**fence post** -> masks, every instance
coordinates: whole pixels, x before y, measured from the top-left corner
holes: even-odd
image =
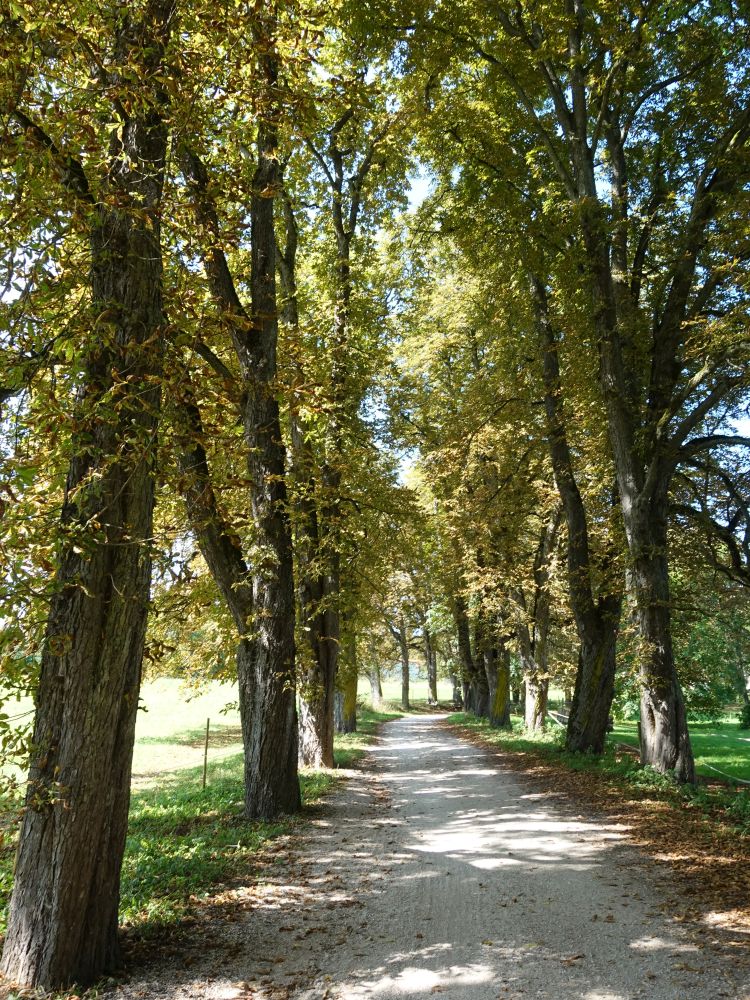
[[[206,727],[204,751],[204,761],[203,772],[202,787],[205,791],[207,780],[207,762],[209,738],[210,718],[207,718]]]

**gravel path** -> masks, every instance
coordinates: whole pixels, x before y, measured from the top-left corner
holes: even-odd
[[[457,739],[430,716],[404,718],[387,724],[371,753],[372,765],[337,792],[291,854],[282,851],[257,885],[233,887],[197,924],[191,952],[136,972],[130,982],[107,994],[125,1000],[356,1000],[445,996],[455,1000],[506,1000],[535,997],[586,1000],[717,1000],[750,1000],[750,984],[738,966],[712,946],[709,928],[680,925],[670,919],[663,889],[651,864],[626,841],[625,830],[581,814],[553,792],[532,792],[513,774],[496,769],[486,751]]]

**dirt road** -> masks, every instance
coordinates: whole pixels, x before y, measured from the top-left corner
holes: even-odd
[[[750,998],[750,983],[738,965],[713,947],[710,927],[679,925],[672,920],[655,870],[627,840],[625,830],[577,813],[554,789],[533,792],[511,773],[498,771],[485,751],[454,738],[433,716],[403,718],[385,726],[364,779],[355,777],[336,793],[291,855],[282,852],[257,885],[232,887],[195,928],[194,951],[170,964],[144,968],[115,993],[126,1000],[236,1000],[356,1000],[442,996],[456,1000],[551,998],[591,1000]]]

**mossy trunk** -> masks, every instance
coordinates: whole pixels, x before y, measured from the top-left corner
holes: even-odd
[[[335,728],[338,733],[348,733],[355,732],[357,727],[356,712],[357,705],[358,667],[355,636],[349,633],[344,644],[343,654],[340,660],[340,665],[336,698]]]
[[[493,676],[494,682],[490,684],[490,710],[489,717],[490,725],[494,728],[511,729],[510,708],[510,651],[503,646],[497,653],[491,666],[492,674],[487,677]]]

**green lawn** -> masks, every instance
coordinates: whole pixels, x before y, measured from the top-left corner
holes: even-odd
[[[750,731],[740,730],[737,722],[689,722],[689,728],[697,772],[703,776],[710,778],[731,777],[750,782]],[[611,736],[612,740],[638,746],[637,721],[617,721]]]
[[[129,831],[121,882],[121,920],[137,934],[147,935],[178,922],[201,899],[231,879],[250,876],[253,855],[272,839],[293,829],[294,818],[272,823],[246,822],[243,817],[243,773],[239,717],[236,707],[223,714],[222,709],[236,698],[234,686],[214,683],[197,695],[183,688],[178,680],[160,679],[144,685],[137,725]],[[335,758],[339,767],[350,767],[362,757],[379,723],[395,716],[364,710],[359,713],[359,732],[336,738]],[[11,890],[14,847],[14,820],[19,803],[7,804],[0,814],[0,934],[4,930],[5,908]],[[304,805],[308,806],[328,791],[337,780],[334,772],[304,771],[300,778]],[[201,788],[206,719],[210,717],[207,789]]]
[[[399,672],[399,676],[385,677],[382,682],[383,696],[384,702],[389,705],[399,705],[401,700],[401,681]],[[426,706],[429,694],[427,678],[419,678],[410,680],[410,702],[419,706]],[[449,708],[452,703],[452,695],[453,689],[450,681],[445,679],[439,679],[437,685],[438,700],[443,708]],[[359,678],[359,696],[362,701],[368,704],[370,703],[370,685],[366,678]]]

